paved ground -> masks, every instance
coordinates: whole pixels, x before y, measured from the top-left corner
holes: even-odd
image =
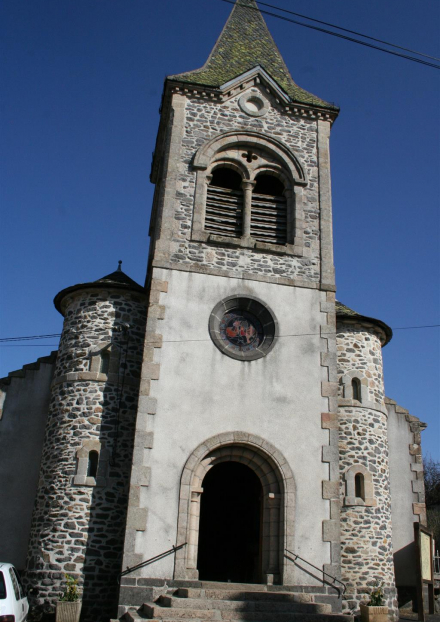
[[[418,619],[417,614],[405,614],[400,616],[399,621],[400,622],[413,621],[417,621]],[[426,622],[440,622],[440,614],[436,614],[434,615],[426,615]]]

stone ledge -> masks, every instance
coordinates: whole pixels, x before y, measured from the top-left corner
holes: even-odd
[[[82,372],[71,372],[58,377],[53,380],[51,386],[53,387],[61,383],[80,382],[95,382],[108,384],[109,383],[118,385],[121,380],[118,374],[106,374],[84,371]],[[138,388],[140,383],[139,379],[125,376],[124,383],[127,386]]]
[[[374,498],[370,498],[366,497],[364,501],[363,498],[346,496],[344,499],[343,505],[346,507],[350,506],[367,507],[373,507],[377,506],[377,500]]]
[[[367,401],[359,402],[358,400],[354,400],[346,398],[338,398],[338,408],[349,408],[369,410],[375,411],[380,413],[384,415],[388,418],[388,412],[385,406],[382,406],[380,403]]]
[[[203,274],[232,278],[245,281],[247,280],[271,283],[293,287],[298,287],[312,289],[324,289],[318,282],[306,281],[298,279],[273,275],[267,276],[248,272],[238,273],[225,269],[220,269],[194,264],[179,264],[169,261],[164,261],[155,259],[153,262],[153,267],[158,268]]]

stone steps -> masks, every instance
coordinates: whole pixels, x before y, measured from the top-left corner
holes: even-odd
[[[324,593],[318,587],[306,592],[299,586],[296,592],[294,587],[286,588],[262,585],[201,582],[195,587],[183,587],[177,586],[173,589],[168,589],[168,594],[163,594],[154,602],[145,603],[138,608],[132,607],[120,618],[121,622],[133,622],[141,620],[149,620],[155,622],[227,622],[353,622],[353,617],[332,612],[336,596]]]
[[[264,600],[257,598],[251,599],[243,598],[231,600],[223,599],[217,600],[211,597],[203,599],[203,608],[208,610],[215,609],[222,611],[239,611],[254,612],[269,611],[283,613],[295,612],[331,613],[332,611],[330,604],[305,603],[293,600],[295,595],[273,594],[271,599]],[[160,606],[181,609],[197,609],[202,601],[196,598],[186,598],[170,596],[162,596],[159,600]],[[263,596],[267,597],[267,593],[250,593],[254,596]],[[283,595],[292,598],[286,602],[282,600]]]
[[[203,598],[217,600],[249,601],[260,600],[278,602],[288,602],[303,603],[312,602],[313,595],[308,593],[284,592],[279,592],[263,591],[261,585],[257,585],[258,590],[248,591],[249,586],[245,586],[245,590],[239,590],[235,588],[224,589],[196,588],[179,588],[175,595],[179,597],[189,599]]]
[[[176,620],[186,621],[190,619],[193,622],[211,622],[214,620],[220,622],[224,620],[228,621],[233,620],[238,620],[250,622],[353,622],[353,617],[341,614],[325,614],[303,613],[277,614],[271,614],[269,611],[261,614],[248,614],[244,613],[234,618],[226,617],[217,611],[218,617],[208,619],[203,617],[169,618],[165,617],[157,618],[148,618],[145,614],[142,610],[129,609],[120,620],[124,622],[137,622],[143,620],[151,620],[151,622],[176,622]],[[203,610],[199,610],[200,615]]]

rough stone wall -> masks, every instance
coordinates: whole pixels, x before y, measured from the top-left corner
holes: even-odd
[[[27,571],[27,582],[40,585],[39,603],[44,606],[53,605],[60,593],[65,573],[78,578],[83,594],[84,620],[107,620],[113,615],[117,597],[116,578],[121,569],[123,540],[131,465],[147,301],[142,295],[115,290],[107,292],[86,290],[74,293],[68,301],[58,360],[54,379],[38,488],[31,533]],[[100,448],[99,465],[95,485],[74,485],[78,464],[78,453],[85,443]],[[112,373],[112,362],[108,374],[88,372],[90,362],[89,354],[110,341],[119,367],[127,363],[127,373]],[[130,327],[124,332],[117,331],[120,322],[128,322]]]
[[[359,610],[359,603],[368,600],[371,589],[377,580],[384,583],[386,603],[390,608],[390,619],[396,619],[397,605],[394,577],[389,465],[388,460],[387,417],[384,401],[384,392],[380,332],[374,328],[352,323],[337,324],[338,374],[340,381],[354,370],[361,379],[367,378],[368,394],[363,396],[362,401],[344,398],[339,398],[339,442],[341,485],[341,554],[342,578],[348,587],[344,603],[345,610],[355,612]],[[348,498],[345,481],[347,469],[356,464],[367,469],[373,486],[373,502],[367,503],[356,497],[356,504]]]
[[[240,111],[238,103],[239,95],[223,102],[209,100],[187,94],[185,107],[183,137],[175,164],[177,168],[177,182],[173,234],[170,256],[170,261],[175,265],[189,266],[193,264],[203,265],[205,269],[225,270],[238,275],[259,275],[294,278],[319,283],[319,226],[318,164],[317,147],[317,120],[284,113],[263,88],[263,95],[270,100],[272,105],[265,117],[253,118]],[[256,131],[266,136],[271,136],[281,141],[295,153],[307,172],[308,182],[303,194],[304,222],[304,243],[308,254],[304,257],[285,256],[239,248],[217,248],[211,244],[190,241],[196,176],[191,164],[197,150],[211,138],[235,129]]]
[[[364,326],[355,323],[343,325],[343,330],[338,334],[338,374],[340,379],[346,372],[358,371],[361,377],[367,378],[368,394],[368,401],[379,404],[383,407],[385,395],[384,391],[383,368],[382,354],[380,336],[381,338],[381,332],[372,326],[367,331]],[[339,387],[340,397],[343,397],[342,386],[340,383]]]

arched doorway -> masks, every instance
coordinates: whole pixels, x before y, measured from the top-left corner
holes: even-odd
[[[215,465],[205,476],[202,483],[203,493],[201,497],[197,569],[201,580],[224,581],[252,583],[261,583],[262,523],[262,498],[263,490],[260,480],[253,470],[247,465],[231,461]]]
[[[295,512],[295,486],[293,474],[286,460],[279,450],[263,438],[244,432],[237,431],[219,434],[206,440],[196,448],[188,458],[182,472],[180,492],[177,531],[177,541],[186,545],[176,552],[174,579],[195,580],[199,579],[198,556],[201,503],[206,485],[212,487],[209,479],[205,479],[208,473],[224,463],[238,463],[249,468],[259,480],[262,489],[261,500],[262,529],[260,531],[261,544],[258,552],[262,561],[254,565],[252,572],[261,572],[261,582],[269,584],[291,584],[293,579],[292,571],[284,562],[284,550],[293,548]]]

